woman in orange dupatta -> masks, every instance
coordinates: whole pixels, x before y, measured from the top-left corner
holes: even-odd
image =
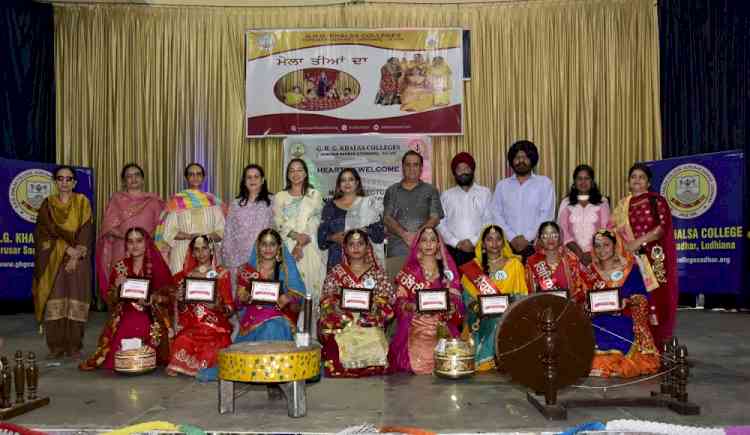
[[[147,231],[141,228],[131,228],[125,233],[126,247],[126,257],[116,262],[112,267],[109,275],[110,279],[106,300],[110,309],[110,316],[100,336],[95,353],[79,365],[80,370],[94,370],[98,368],[114,369],[114,354],[121,349],[123,339],[139,338],[144,346],[151,346],[156,352],[157,364],[163,366],[169,361],[170,341],[174,334],[173,326],[174,286],[172,276],[167,265]],[[120,287],[128,277],[146,278],[150,280],[149,289],[149,300],[132,301],[120,299]]]
[[[232,327],[228,319],[234,311],[231,288],[231,276],[228,270],[221,266],[215,264],[216,254],[208,236],[200,235],[191,240],[182,271],[174,277],[179,286],[178,295],[178,314],[180,330],[173,342],[172,353],[166,373],[173,376],[179,373],[190,376],[196,376],[201,370],[213,367],[216,363],[219,351],[231,344]],[[215,279],[215,302],[185,302],[185,286],[187,278]]]
[[[589,287],[595,289],[619,289],[623,310],[612,314],[595,314],[592,318],[596,343],[596,350],[592,366],[591,375],[604,377],[617,376],[626,378],[656,373],[660,366],[660,357],[650,330],[649,319],[649,295],[645,287],[639,267],[633,256],[627,253],[623,256],[617,254],[615,234],[607,230],[598,230],[593,239],[594,256],[591,268],[595,279]]]

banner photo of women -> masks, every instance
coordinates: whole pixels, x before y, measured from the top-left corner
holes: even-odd
[[[401,160],[406,151],[413,150],[421,154],[424,160],[421,181],[431,183],[431,165],[432,143],[428,136],[391,136],[372,134],[364,135],[336,136],[289,136],[284,141],[284,168],[293,157],[303,159],[308,167],[310,183],[327,199],[333,196],[338,174],[342,168],[355,168],[360,175],[365,193],[382,199],[387,188],[402,179]]]
[[[259,137],[320,134],[328,135],[373,133],[402,134],[463,135],[463,41],[461,29],[424,28],[420,29],[376,29],[294,30],[280,29],[254,30],[246,32],[246,131],[248,137]]]

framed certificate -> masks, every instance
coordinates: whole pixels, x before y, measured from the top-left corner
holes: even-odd
[[[417,311],[421,313],[428,313],[443,312],[448,310],[448,289],[426,289],[416,291],[417,299]]]
[[[343,288],[342,291],[341,304],[341,308],[352,311],[370,311],[372,300],[372,290],[365,289]]]
[[[480,295],[479,300],[480,316],[484,317],[485,316],[501,314],[505,312],[509,305],[509,295]]]
[[[128,277],[123,283],[120,288],[120,293],[119,297],[122,299],[135,300],[147,299],[149,295],[150,285],[150,280],[147,278]]]
[[[250,295],[250,303],[271,304],[276,304],[280,295],[281,283],[280,281],[275,281],[255,280],[251,282]]]
[[[613,289],[607,289],[592,291],[588,292],[589,300],[589,306],[591,313],[601,313],[616,312],[621,310],[620,293],[618,287]]]
[[[566,299],[570,298],[569,297],[569,290],[567,289],[556,289],[548,292],[546,292]]]
[[[200,278],[186,278],[185,283],[185,302],[207,302],[212,303],[216,301],[216,279]]]

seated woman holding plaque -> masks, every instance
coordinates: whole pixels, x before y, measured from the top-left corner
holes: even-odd
[[[656,373],[660,366],[660,357],[651,332],[649,322],[649,295],[645,287],[639,267],[632,255],[618,255],[617,240],[614,234],[607,230],[599,230],[593,238],[593,246],[594,256],[592,264],[594,279],[591,283],[587,304],[592,316],[596,345],[596,349],[590,375],[606,377],[615,376],[626,378]],[[618,307],[607,308],[608,304],[613,303]]]
[[[387,349],[388,345],[384,332],[385,325],[393,318],[394,292],[387,276],[375,260],[372,246],[366,232],[360,229],[353,229],[343,235],[343,247],[344,255],[341,262],[332,268],[324,282],[321,298],[321,316],[318,329],[322,350],[322,356],[326,376],[335,377],[359,377],[384,374],[387,363]]]
[[[174,287],[173,278],[165,261],[147,231],[141,228],[131,228],[125,232],[126,257],[114,263],[109,274],[110,280],[106,300],[109,307],[109,318],[100,336],[95,354],[79,365],[80,370],[93,370],[97,368],[114,369],[114,356],[115,352],[149,346],[155,350],[158,365],[165,365],[169,362],[170,338],[173,334],[172,312],[174,304]]]
[[[586,282],[590,281],[592,275],[589,269],[583,265],[575,254],[563,245],[559,226],[553,221],[547,221],[540,225],[536,240],[535,253],[528,258],[526,264],[527,284],[529,293],[546,292],[558,292],[563,297],[567,291],[566,296],[573,299],[577,302],[584,302],[585,296]]]
[[[234,342],[276,340],[291,341],[306,290],[293,257],[285,248],[278,232],[269,228],[260,232],[247,264],[241,267],[238,275],[236,308],[242,310],[239,333]]]
[[[179,373],[190,376],[201,376],[202,371],[212,367],[216,364],[219,350],[230,345],[232,329],[229,319],[233,311],[233,304],[231,288],[231,276],[228,270],[215,264],[216,255],[214,246],[209,237],[201,234],[191,240],[182,271],[174,277],[179,287],[177,293],[180,331],[174,339],[170,361],[166,371],[168,375],[175,376]]]
[[[458,337],[460,328],[463,322],[464,307],[461,298],[461,288],[458,272],[452,259],[434,228],[426,227],[419,231],[414,239],[404,266],[395,279],[397,285],[395,311],[397,322],[396,331],[389,346],[388,359],[390,372],[406,372],[418,374],[431,374],[435,366],[434,351],[440,338]]]
[[[475,259],[461,266],[463,292],[463,301],[467,308],[468,333],[470,332],[476,348],[476,366],[478,371],[487,371],[495,368],[495,338],[500,316],[512,301],[509,295],[527,295],[524,269],[519,257],[513,254],[501,228],[496,225],[489,225],[483,229],[475,248]],[[506,298],[493,298],[504,294]]]

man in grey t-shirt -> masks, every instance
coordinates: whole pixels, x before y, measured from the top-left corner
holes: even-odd
[[[420,178],[423,166],[423,157],[418,153],[411,150],[405,153],[402,159],[402,180],[386,189],[384,199],[384,223],[388,233],[388,241],[386,253],[386,269],[389,276],[393,279],[398,274],[409,252],[409,248],[414,238],[422,227],[436,227],[444,215],[440,200],[439,192],[430,184],[422,182]]]

